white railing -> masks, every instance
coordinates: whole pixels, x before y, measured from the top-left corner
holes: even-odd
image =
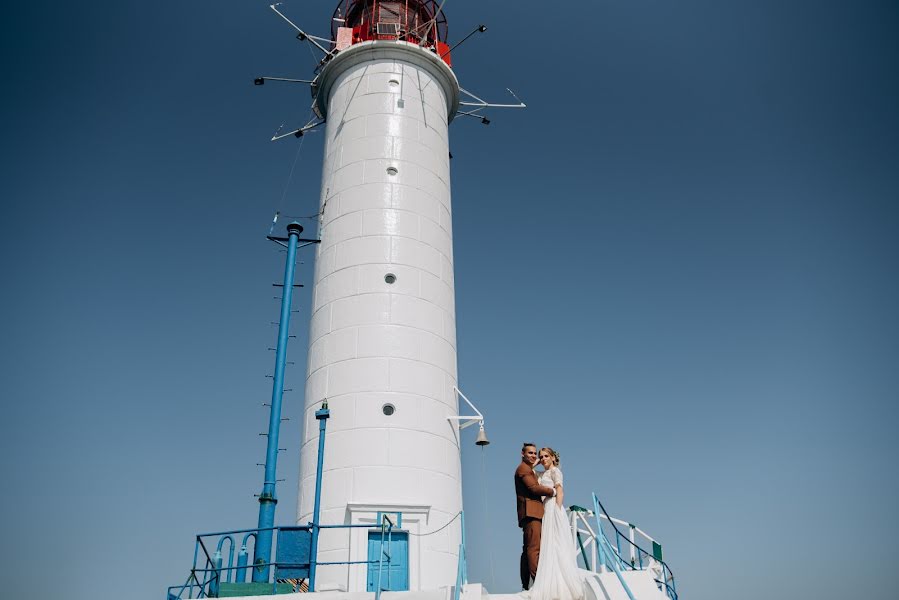
[[[588,570],[603,572],[608,569],[606,560],[596,560],[604,555],[602,549],[597,543],[597,533],[595,529],[595,516],[593,510],[569,510],[569,518],[571,525],[572,541],[582,557]],[[617,532],[612,536],[606,535],[606,540],[615,540],[615,548],[617,552],[617,556],[624,560],[626,555],[631,567],[642,570],[649,567],[651,556],[645,552],[641,553],[637,550],[637,546],[647,546],[651,548],[653,544],[659,545],[657,541],[639,527],[620,519],[612,517],[610,521],[628,530],[629,543],[622,548]],[[600,518],[602,522],[609,522],[610,518],[601,513]]]
[[[569,517],[573,547],[583,561],[586,569],[600,574],[614,572],[630,598],[632,596],[630,590],[622,577],[622,571],[636,570],[649,572],[661,590],[668,598],[677,599],[673,575],[662,558],[661,545],[652,537],[637,526],[623,520],[608,516],[603,509],[597,519],[598,501],[594,496],[594,511],[575,506],[573,510],[569,509]]]

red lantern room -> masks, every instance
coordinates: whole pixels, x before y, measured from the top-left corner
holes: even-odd
[[[340,51],[356,43],[375,40],[400,41],[417,44],[436,53],[451,67],[451,61],[447,42],[447,19],[435,0],[340,0],[332,18],[331,37],[336,49]]]

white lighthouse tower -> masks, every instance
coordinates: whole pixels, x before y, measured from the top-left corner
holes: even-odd
[[[445,17],[435,0],[341,0],[332,18],[331,40],[308,35],[273,5],[272,9],[324,55],[314,80],[258,76],[256,86],[269,80],[311,84],[316,118],[293,132],[273,135],[273,141],[326,125],[318,239],[303,239],[300,223],[289,223],[286,237],[274,234],[277,212],[267,239],[287,248],[275,365],[258,527],[197,534],[193,564],[184,583],[167,588],[167,600],[198,597],[260,597],[273,594],[338,599],[380,598],[384,590],[395,600],[521,600],[521,594],[490,593],[479,583],[468,583],[462,503],[460,429],[480,423],[476,445],[487,445],[481,413],[458,391],[448,126],[457,114],[488,122],[484,108],[525,108],[512,91],[516,104],[491,104],[460,88],[451,66]],[[673,574],[662,556],[662,545],[630,521],[611,517],[594,492],[587,508],[572,504],[567,514],[572,529],[559,537],[548,572],[565,560],[566,543],[572,560],[583,565],[584,600],[678,600]],[[316,244],[296,526],[275,526],[277,460],[294,276],[298,248]],[[460,397],[477,416],[459,415]],[[486,27],[481,24],[452,49]]]
[[[332,31],[336,52],[325,63],[312,88],[316,109],[326,122],[321,201],[321,228],[315,266],[301,458],[297,523],[309,523],[313,510],[318,434],[315,412],[327,398],[331,413],[326,439],[321,500],[321,525],[362,524],[377,528],[385,514],[396,524],[390,543],[390,589],[431,589],[454,584],[457,568],[462,497],[458,422],[447,418],[458,416],[456,343],[448,127],[459,107],[459,85],[450,65],[444,17],[433,0],[343,0],[335,13]],[[373,590],[371,559],[379,534],[368,528],[321,530],[318,561],[359,563],[318,567],[316,590]]]

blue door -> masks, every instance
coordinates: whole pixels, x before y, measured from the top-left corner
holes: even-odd
[[[408,565],[408,533],[395,531],[391,533],[389,540],[385,533],[382,546],[382,535],[380,531],[370,531],[368,537],[368,561],[374,561],[369,563],[366,590],[370,592],[375,591],[378,585],[379,571],[379,561],[383,547],[384,554],[380,575],[380,582],[382,591],[405,591],[409,590]]]

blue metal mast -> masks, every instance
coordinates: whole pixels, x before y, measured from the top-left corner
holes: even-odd
[[[293,222],[287,226],[288,235],[286,259],[275,366],[267,444],[264,481],[259,500],[258,534],[255,542],[253,578],[253,582],[268,582],[269,580],[275,510],[277,502],[276,491],[276,473],[286,357],[288,341],[294,276],[296,264],[296,253],[300,235],[303,229],[299,223]]]

